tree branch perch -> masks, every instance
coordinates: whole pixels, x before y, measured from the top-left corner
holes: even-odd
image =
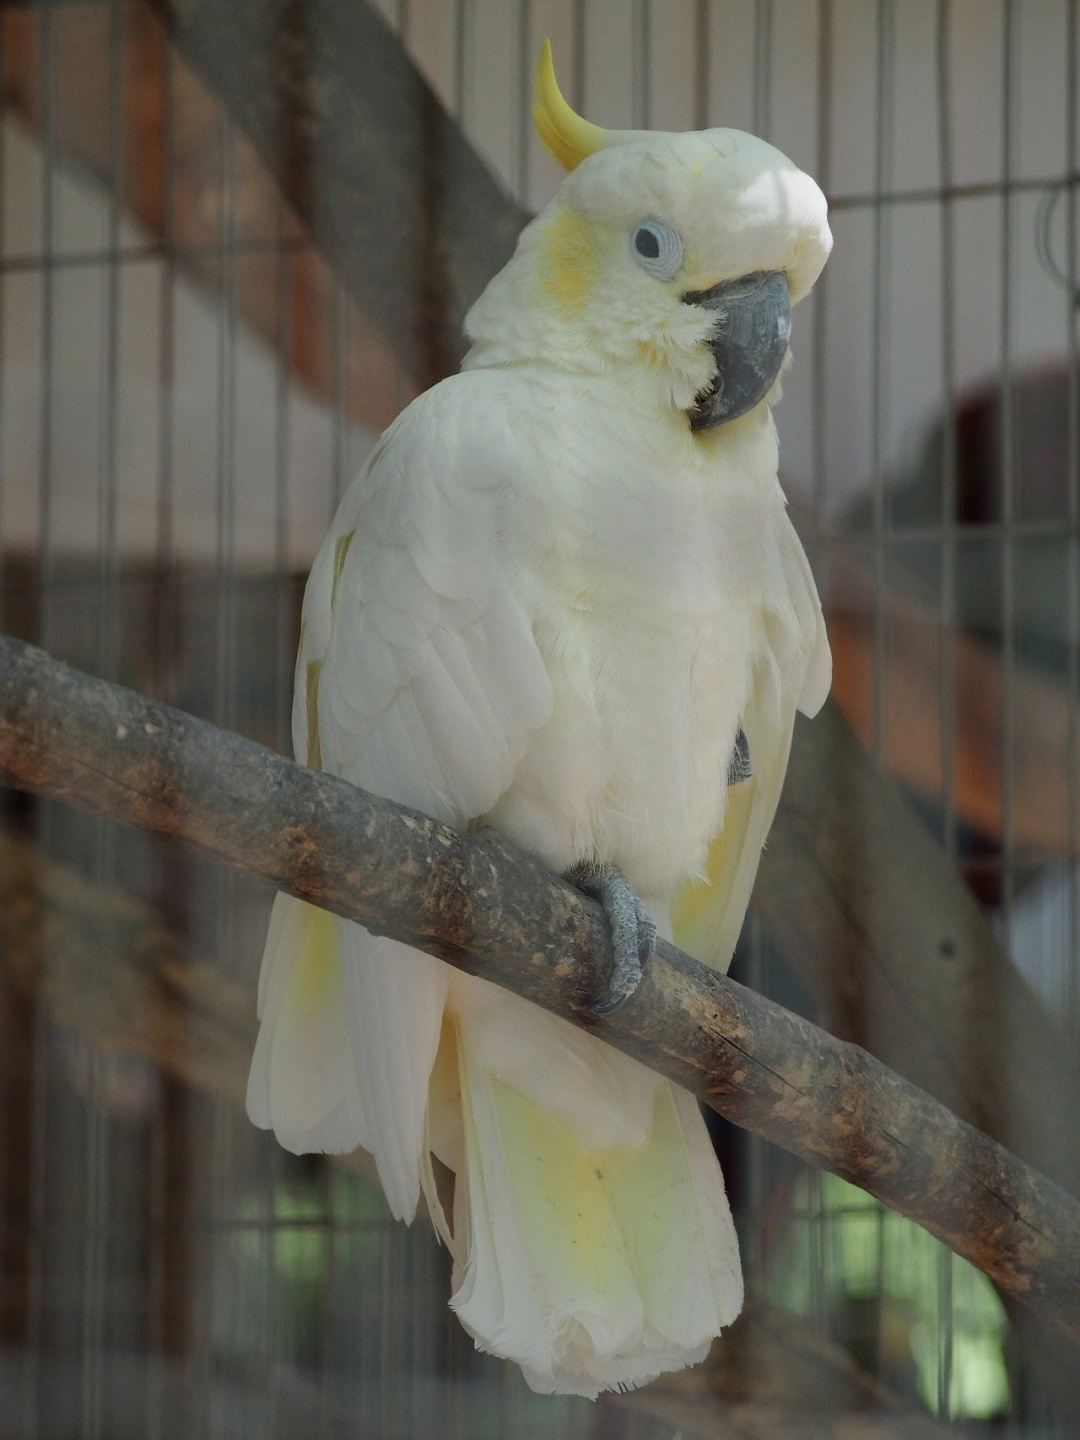
[[[661,942],[638,993],[602,1023],[589,1009],[611,958],[606,928],[598,907],[491,832],[463,835],[427,817],[357,790],[337,777],[304,769],[250,741],[77,671],[14,639],[0,636],[0,772],[15,786],[75,804],[108,818],[191,842],[237,868],[266,877],[284,889],[505,986],[600,1037],[683,1086],[729,1119],[844,1177],[919,1223],[985,1272],[1003,1292],[1034,1308],[1080,1343],[1080,1203],[868,1055]]]

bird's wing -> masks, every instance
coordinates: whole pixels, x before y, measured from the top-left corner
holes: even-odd
[[[303,652],[306,665],[318,664],[316,702],[306,717],[310,745],[315,723],[324,766],[368,789],[458,825],[486,813],[509,784],[531,734],[550,714],[553,692],[523,604],[516,591],[501,524],[518,447],[500,410],[484,405],[483,375],[456,376],[415,402],[388,432],[354,502],[344,510],[323,550],[335,557],[318,568],[319,595],[309,597],[312,640]],[[324,652],[315,654],[315,635],[327,639]]]
[[[723,824],[710,846],[703,877],[684,886],[671,903],[672,931],[676,944],[712,967],[727,970],[740,932],[763,848],[775,815],[789,757],[796,710],[812,717],[823,704],[831,681],[831,659],[821,607],[807,559],[786,512],[780,512],[766,551],[763,581],[763,641],[757,657],[751,691],[740,721],[749,752],[750,775],[729,786]]]
[[[532,731],[544,723],[552,704],[551,686],[513,577],[500,522],[515,461],[515,441],[479,376],[460,376],[426,393],[384,435],[364,472],[346,496],[312,569],[305,597],[293,719],[297,757],[372,791],[458,826],[488,811],[511,780]],[[346,921],[325,922],[311,906],[279,897],[260,980],[261,1027],[249,1088],[249,1113],[291,1149],[371,1149],[394,1213],[410,1217],[417,1201],[429,1078],[441,1031],[448,973],[442,963]]]

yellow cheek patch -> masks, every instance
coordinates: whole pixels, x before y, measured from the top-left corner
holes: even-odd
[[[573,314],[581,310],[597,278],[599,264],[588,222],[575,211],[565,211],[549,225],[545,239],[544,289],[549,297],[564,311]]]

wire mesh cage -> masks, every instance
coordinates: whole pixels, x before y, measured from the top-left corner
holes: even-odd
[[[0,4],[0,623],[78,666],[287,751],[299,608],[306,572],[343,491],[393,414],[457,363],[462,308],[509,252],[521,223],[553,193],[558,173],[528,123],[532,63],[550,35],[575,109],[601,123],[663,130],[728,125],[763,135],[818,179],[828,194],[836,248],[821,283],[795,314],[794,361],[778,411],[782,478],[826,605],[839,709],[937,843],[929,869],[863,814],[843,814],[840,921],[772,889],[742,936],[739,977],[873,1051],[953,1104],[992,1074],[994,1107],[1038,1069],[1057,1124],[1076,1106],[1078,740],[1077,63],[1080,23],[1075,0],[423,0],[179,5],[162,0]],[[0,857],[0,1434],[15,1436],[368,1436],[829,1434],[1074,1433],[1080,1402],[1067,1345],[1049,1339],[943,1245],[853,1188],[715,1121],[742,1242],[750,1298],[746,1315],[701,1368],[598,1403],[532,1395],[514,1367],[477,1352],[447,1309],[450,1261],[424,1224],[394,1223],[366,1157],[292,1157],[242,1113],[270,888],[164,841],[5,790]],[[1023,1028],[1008,990],[969,995],[949,931],[964,886],[990,915],[1038,1022]],[[902,932],[907,908],[940,925],[941,946],[900,971],[844,940],[853,894]],[[1076,1141],[1051,1154],[1033,1159],[1075,1193]],[[807,959],[811,934],[836,961],[827,973]]]

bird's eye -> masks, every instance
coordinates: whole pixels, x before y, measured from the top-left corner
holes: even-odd
[[[658,279],[667,280],[674,278],[682,267],[684,248],[682,238],[672,227],[659,220],[649,219],[637,223],[631,228],[630,237],[635,257],[645,270]]]

